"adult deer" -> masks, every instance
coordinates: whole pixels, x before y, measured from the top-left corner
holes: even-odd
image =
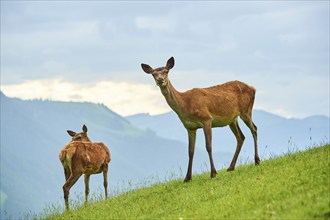
[[[66,181],[63,187],[64,196],[66,209],[69,210],[69,203],[68,201],[70,188],[75,184],[82,174],[84,174],[85,190],[85,204],[87,204],[89,191],[89,185],[90,175],[99,173],[103,172],[105,194],[105,198],[107,198],[107,190],[108,182],[107,177],[108,169],[108,165],[111,159],[109,150],[103,143],[99,143],[91,142],[87,135],[87,127],[83,124],[82,133],[78,133],[68,130],[68,134],[72,137],[72,141],[68,143],[65,147],[63,147],[59,154],[59,157],[64,169]]]
[[[168,77],[168,73],[173,67],[175,62],[172,56],[167,62],[166,67],[153,68],[146,64],[141,64],[142,69],[147,73],[152,75],[169,105],[177,114],[186,129],[188,133],[189,147],[189,160],[187,173],[184,182],[189,182],[192,178],[192,165],[195,148],[196,132],[197,128],[202,128],[204,132],[207,152],[208,152],[211,168],[211,178],[215,178],[217,173],[214,164],[212,154],[212,127],[221,127],[229,125],[237,140],[237,144],[235,153],[227,171],[231,171],[235,169],[236,162],[245,138],[238,124],[238,115],[242,119],[249,128],[254,138],[255,158],[255,164],[257,165],[261,162],[258,155],[257,142],[257,128],[252,119],[252,111],[255,95],[255,89],[247,84],[237,81],[233,81],[207,88],[196,88],[183,92],[178,92],[173,86]]]

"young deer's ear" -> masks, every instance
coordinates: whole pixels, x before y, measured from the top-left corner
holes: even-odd
[[[69,130],[67,130],[67,133],[72,137],[74,137],[76,134],[76,132]]]
[[[173,57],[171,57],[167,62],[166,67],[168,70],[172,69],[175,63],[175,61]]]
[[[142,62],[141,66],[144,72],[147,72],[145,73],[151,74],[153,71],[152,67],[148,66],[150,65],[144,64]]]
[[[87,133],[87,126],[85,125],[83,125],[82,129],[84,133]]]

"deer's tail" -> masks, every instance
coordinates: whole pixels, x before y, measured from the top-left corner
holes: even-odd
[[[61,150],[59,154],[59,158],[62,163],[62,164],[66,164],[66,163],[70,162],[71,158],[72,158],[76,151],[76,147],[69,145],[66,146],[66,147]]]
[[[65,150],[61,150],[63,151],[60,151],[59,156],[60,161],[63,163],[66,157],[67,152]]]

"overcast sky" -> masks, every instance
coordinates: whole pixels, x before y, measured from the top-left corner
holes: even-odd
[[[169,57],[174,56],[176,64],[170,73],[171,82],[180,92],[195,87],[206,87],[232,80],[244,81],[257,89],[255,109],[260,109],[287,117],[301,118],[316,114],[329,115],[329,1],[181,1],[143,1],[5,1],[1,0],[1,89],[7,96],[28,99],[38,98],[68,101],[88,101],[105,104],[111,109],[124,116],[139,113],[159,114],[170,110],[151,76],[144,73],[140,67],[140,63],[146,63],[154,67],[164,66]]]

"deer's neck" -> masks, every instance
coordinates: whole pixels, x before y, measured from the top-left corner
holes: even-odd
[[[176,90],[171,83],[169,79],[168,82],[166,86],[160,87],[161,91],[165,98],[169,106],[178,114],[182,113],[183,103],[183,101],[181,93]]]

